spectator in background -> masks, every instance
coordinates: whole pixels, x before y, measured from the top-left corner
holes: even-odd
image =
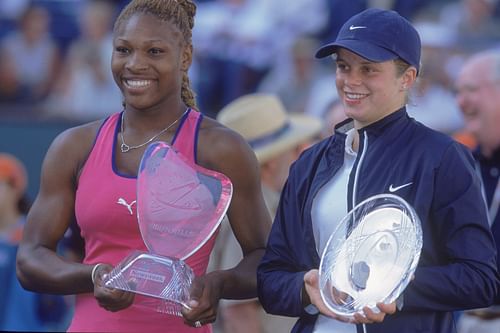
[[[414,25],[421,37],[422,47],[421,59],[422,67],[421,73],[415,85],[412,89],[411,97],[407,107],[408,114],[432,129],[448,134],[455,132],[463,126],[462,116],[454,100],[453,90],[450,77],[447,72],[448,62],[456,53],[456,37],[454,32],[443,25],[431,22],[420,22]]]
[[[6,34],[14,30],[15,28],[16,22],[18,19],[29,5],[31,0],[4,0],[0,2],[0,39]]]
[[[29,6],[31,0],[4,0],[0,2],[0,20],[11,20],[15,21],[21,16],[23,11]]]
[[[281,192],[287,178],[289,168],[303,150],[314,142],[321,132],[322,125],[320,120],[311,116],[287,112],[277,95],[257,93],[243,96],[235,100],[226,106],[218,113],[217,120],[223,124],[241,134],[247,141],[255,152],[260,165],[262,189],[267,208],[274,219]],[[229,333],[235,332],[242,333],[281,333],[290,332],[295,320],[290,318],[265,314],[258,301],[254,299],[249,301],[222,301],[221,312],[224,332]],[[213,269],[226,269],[233,266],[241,260],[242,255],[237,242],[227,223],[223,223],[217,240],[212,263]]]
[[[465,124],[465,130],[473,136],[478,144],[474,152],[483,183],[484,193],[489,211],[491,229],[496,242],[497,250],[497,255],[500,254],[500,215],[499,211],[500,199],[500,49],[481,52],[474,55],[465,62],[460,72],[456,83],[457,99],[458,104],[464,116]],[[487,309],[475,310],[464,313],[460,318],[459,333],[500,333],[500,291],[496,298],[494,306]],[[500,272],[500,261],[496,262]]]
[[[7,112],[13,107],[23,102],[28,95],[28,89],[20,81],[15,70],[15,66],[14,61],[6,51],[0,48],[0,105],[1,107],[0,114]]]
[[[308,37],[298,37],[287,51],[291,56],[284,56],[280,58],[280,65],[275,66],[267,76],[263,80],[258,89],[260,92],[277,94],[288,112],[295,112],[302,113],[306,112],[312,92],[314,91],[315,83],[320,77],[324,75],[325,71],[313,57],[313,53],[319,47],[318,43],[315,39]]]
[[[23,163],[10,154],[0,153],[0,286],[0,331],[49,331],[55,329],[62,329],[66,327],[60,327],[60,321],[64,318],[66,306],[62,297],[38,294],[24,290],[16,277],[16,252],[22,236],[25,220],[29,205],[25,192],[27,184],[27,175]]]
[[[205,112],[215,117],[218,111],[226,104],[238,97],[256,91],[261,81],[271,68],[289,60],[282,58],[288,57],[290,47],[298,36],[306,34],[313,34],[321,28],[326,20],[325,5],[323,0],[222,0],[200,4],[199,8],[198,19],[193,38],[198,46],[195,55],[195,60],[198,64],[199,73],[197,73],[195,83],[199,88],[199,101]]]
[[[46,107],[47,113],[81,121],[98,119],[117,111],[122,100],[122,96],[113,79],[109,66],[113,49],[111,31],[115,12],[115,8],[111,2],[103,0],[90,0],[85,3],[80,22],[81,36],[70,45],[63,71],[51,100]]]
[[[18,30],[10,34],[1,42],[0,47],[13,66],[12,70],[19,84],[25,91],[21,102],[26,103],[28,102],[32,104],[41,101],[47,97],[54,84],[60,65],[60,56],[58,48],[49,33],[50,16],[48,11],[43,7],[35,5],[30,5],[19,18],[18,25]]]
[[[457,33],[457,42],[456,46],[465,52],[476,52],[492,46],[492,44],[499,44],[500,38],[500,18],[495,11],[499,5],[499,0],[461,0],[451,2],[442,8],[439,19],[440,23]]]

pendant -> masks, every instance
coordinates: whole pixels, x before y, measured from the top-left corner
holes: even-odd
[[[130,146],[124,143],[122,143],[120,147],[122,153],[126,153],[127,152],[131,149]]]

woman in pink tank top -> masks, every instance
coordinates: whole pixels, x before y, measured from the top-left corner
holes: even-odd
[[[258,166],[255,156],[242,137],[195,110],[196,105],[187,74],[192,58],[191,37],[196,7],[192,0],[134,0],[122,10],[115,24],[111,67],[116,83],[123,93],[125,109],[105,119],[67,130],[55,139],[48,151],[43,165],[40,191],[30,212],[18,254],[18,276],[24,288],[40,292],[77,295],[74,315],[69,331],[143,332],[211,332],[211,325],[216,319],[218,302],[221,298],[238,299],[256,297],[256,267],[263,253],[271,222],[261,194]],[[190,161],[228,176],[233,184],[233,196],[227,215],[245,258],[230,270],[206,272],[209,256],[214,244],[214,236],[186,260],[196,276],[190,291],[189,311],[183,308],[182,317],[161,313],[138,304],[143,296],[103,286],[103,276],[134,250],[147,251],[141,236],[136,215],[136,192],[137,172],[141,158],[149,143],[161,140],[173,146]],[[75,216],[85,243],[84,258],[81,263],[71,262],[57,255],[55,248]]]

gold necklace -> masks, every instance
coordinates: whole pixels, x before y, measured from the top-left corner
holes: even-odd
[[[189,108],[187,108],[176,120],[145,142],[141,144],[133,146],[126,144],[124,140],[124,118],[125,110],[122,114],[121,119],[121,129],[120,133],[121,143],[120,149],[122,153],[126,153],[131,150],[134,149],[140,148],[148,144],[153,141],[153,140],[159,136],[164,133],[178,122],[189,110]]]

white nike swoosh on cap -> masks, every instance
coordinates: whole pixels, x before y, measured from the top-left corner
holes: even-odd
[[[413,182],[409,182],[409,183],[395,187],[394,187],[392,183],[389,187],[389,192],[391,192],[392,193],[397,191],[405,187],[409,186],[413,184]]]
[[[349,28],[349,30],[353,30],[367,28],[366,26],[357,26],[351,25]]]

